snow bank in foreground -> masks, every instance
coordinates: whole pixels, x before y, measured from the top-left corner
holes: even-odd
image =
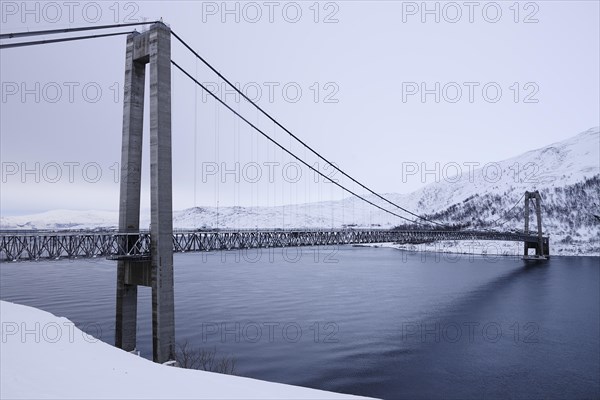
[[[2,339],[0,343],[0,398],[59,398],[63,399],[72,398],[82,399],[119,398],[123,399],[140,398],[148,399],[165,398],[227,399],[242,398],[271,399],[291,398],[298,399],[336,399],[357,397],[240,377],[164,366],[126,352],[91,337],[76,328],[68,319],[57,317],[47,312],[34,308],[0,301],[0,317],[2,328]]]

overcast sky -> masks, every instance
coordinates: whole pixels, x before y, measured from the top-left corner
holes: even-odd
[[[494,162],[567,138],[599,124],[599,2],[593,1],[489,2],[428,2],[424,13],[422,2],[379,1],[293,2],[211,2],[187,1],[32,3],[2,1],[2,33],[156,19],[161,19],[223,73],[294,133],[353,176],[380,193],[408,193],[444,175],[443,165]],[[125,35],[110,38],[0,50],[2,189],[0,195],[2,216],[55,209],[116,209],[118,205],[118,164],[120,158]],[[180,71],[172,70],[174,208],[222,205],[269,205],[341,198],[344,193],[327,182],[314,183],[316,177],[284,154],[198,90]],[[256,111],[230,94],[223,98],[277,140],[312,163],[318,161]],[[222,83],[173,39],[172,58],[222,94]],[[144,160],[144,177],[149,180],[148,157]],[[321,162],[318,167],[328,175],[331,171]],[[420,171],[407,177],[407,173],[416,165]],[[150,195],[144,184],[145,207]],[[438,171],[423,177],[423,169]]]

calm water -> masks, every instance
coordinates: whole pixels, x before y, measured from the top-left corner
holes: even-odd
[[[264,249],[260,251],[175,255],[176,338],[236,358],[238,375],[335,391],[386,398],[600,398],[600,258],[556,257],[545,263],[529,265],[517,258],[487,259],[471,256],[454,257],[407,253],[391,249],[344,247],[337,249]],[[71,319],[81,328],[113,344],[116,263],[103,260],[70,261],[3,263],[0,267],[0,298],[37,307]],[[139,303],[138,346],[143,356],[151,357],[150,290],[142,288]]]

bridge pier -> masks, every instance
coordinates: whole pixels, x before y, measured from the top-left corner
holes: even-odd
[[[170,29],[162,23],[157,23],[144,33],[131,33],[127,38],[124,90],[124,104],[119,219],[119,232],[124,233],[139,232],[142,153],[145,71],[149,63],[150,99],[150,161],[151,183],[151,234],[150,257],[133,257],[125,256],[118,260],[116,302],[115,345],[129,351],[136,348],[137,286],[150,286],[152,292],[153,361],[162,363],[174,359],[175,345],[172,227],[171,103],[171,70]],[[128,237],[124,246],[131,249],[136,238]]]
[[[137,309],[137,286],[125,282],[125,270],[131,268],[128,261],[118,261],[117,271],[116,310],[115,335],[115,346],[123,349],[127,351],[132,351],[136,349]]]

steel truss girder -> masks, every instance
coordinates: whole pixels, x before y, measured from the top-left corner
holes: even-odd
[[[538,243],[538,236],[523,233],[476,231],[441,231],[421,230],[402,231],[373,229],[343,230],[313,229],[315,230],[232,230],[175,232],[173,236],[173,252],[191,252],[276,247],[307,246],[326,246],[352,244],[392,242],[417,244],[444,240],[493,240]],[[115,257],[146,257],[150,252],[151,238],[149,232],[129,233],[101,232],[60,232],[12,233],[0,233],[0,260],[10,261],[70,258]],[[544,243],[548,244],[548,237],[543,237]]]

